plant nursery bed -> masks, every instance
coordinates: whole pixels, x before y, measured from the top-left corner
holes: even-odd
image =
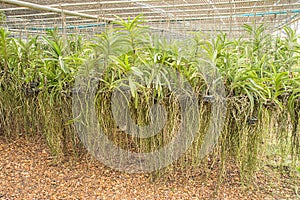
[[[247,187],[242,186],[239,175],[238,168],[232,165],[226,167],[226,173],[221,184],[216,192],[216,184],[218,181],[218,171],[217,167],[204,173],[203,171],[181,172],[176,170],[153,181],[149,175],[145,174],[128,174],[112,170],[102,164],[88,155],[82,156],[76,159],[74,157],[66,158],[66,161],[54,164],[53,160],[43,139],[39,138],[33,138],[27,139],[20,137],[11,141],[0,138],[0,199],[300,199],[300,175],[290,176],[289,170],[280,170],[276,167],[272,166],[266,166],[259,170],[253,182]]]

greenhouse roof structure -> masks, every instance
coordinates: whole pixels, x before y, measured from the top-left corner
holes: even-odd
[[[50,30],[56,28],[67,33],[96,33],[100,31],[115,20],[117,16],[124,19],[133,18],[141,14],[152,29],[157,31],[184,34],[189,32],[200,31],[212,33],[222,31],[234,36],[242,34],[242,24],[265,24],[270,31],[276,31],[284,26],[298,21],[300,17],[300,0],[269,0],[265,1],[255,0],[90,0],[86,1],[74,0],[46,0],[42,1],[34,0],[0,0],[0,11],[5,18],[4,23],[7,28],[12,32],[17,34],[28,33],[44,34],[46,30]]]

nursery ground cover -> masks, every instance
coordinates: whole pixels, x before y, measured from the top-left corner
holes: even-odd
[[[85,156],[76,160],[72,159],[58,164],[53,164],[53,160],[49,151],[43,139],[36,137],[29,140],[22,137],[10,142],[1,137],[0,142],[0,199],[295,199],[299,199],[299,189],[300,175],[292,178],[289,174],[288,168],[284,171],[279,170],[272,166],[266,167],[259,171],[254,181],[248,189],[242,187],[240,183],[238,169],[232,165],[227,167],[226,174],[217,194],[214,189],[218,178],[218,169],[213,169],[205,172],[200,170],[191,172],[177,172],[171,176],[167,176],[154,182],[153,183],[147,175],[141,175],[137,174],[133,175],[117,172],[106,167],[89,156]]]

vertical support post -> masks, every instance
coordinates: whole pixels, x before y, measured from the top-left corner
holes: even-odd
[[[233,19],[232,14],[233,16],[232,4],[232,0],[229,0],[230,6],[230,24],[229,37],[232,37],[232,25]]]

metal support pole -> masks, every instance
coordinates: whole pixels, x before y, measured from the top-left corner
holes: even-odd
[[[60,14],[62,14],[80,17],[92,19],[98,19],[98,16],[94,15],[86,14],[73,11],[59,9],[57,8],[53,8],[48,6],[35,4],[33,3],[26,2],[18,0],[0,0],[0,2],[4,2],[4,3],[16,5],[33,9],[35,10],[52,12]],[[110,21],[112,19],[106,19]]]

